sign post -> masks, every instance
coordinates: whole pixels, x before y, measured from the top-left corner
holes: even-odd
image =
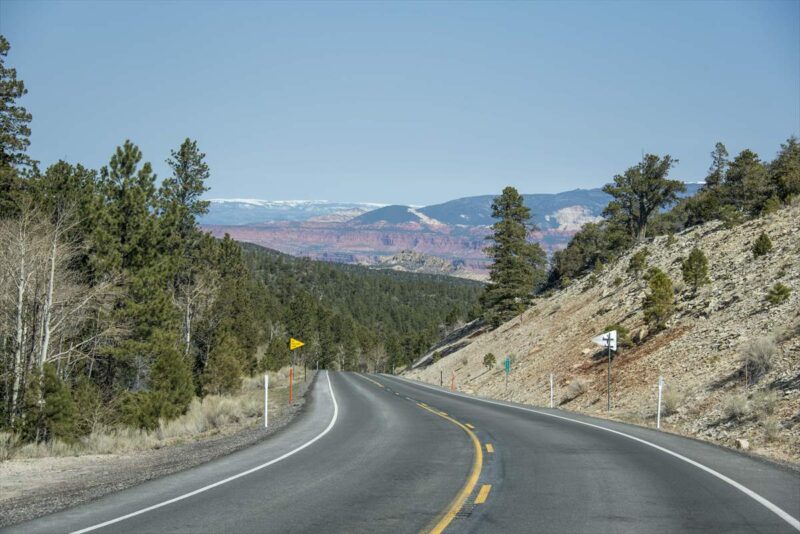
[[[553,373],[550,373],[550,408],[554,408],[554,378]]]
[[[662,376],[659,376],[658,385],[658,391],[657,414],[657,429],[661,430],[660,429],[661,408],[662,402],[662,392],[664,384],[664,380]]]
[[[511,358],[507,356],[504,362],[505,372],[505,386],[507,390],[508,382],[508,377],[510,372]]]
[[[291,360],[289,374],[289,404],[291,404],[293,400],[293,363],[294,359],[292,356]],[[289,345],[290,351],[293,351],[305,345],[304,343],[294,338],[290,338]]]
[[[611,353],[612,350],[617,351],[617,330],[613,330],[592,338],[592,342],[603,347],[607,347],[608,353],[607,389],[607,411],[611,411],[611,368],[612,364]]]

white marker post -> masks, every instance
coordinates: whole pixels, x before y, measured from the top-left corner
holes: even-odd
[[[662,393],[664,382],[663,377],[659,375],[658,388],[658,392],[657,415],[657,429],[661,430],[660,429],[661,406],[662,402]]]
[[[269,421],[269,373],[264,375],[264,428],[267,428],[267,424]]]
[[[552,373],[550,375],[550,408],[554,408],[554,377]]]

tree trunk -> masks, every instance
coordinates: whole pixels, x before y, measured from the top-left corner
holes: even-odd
[[[43,311],[42,328],[43,332],[41,345],[41,349],[38,362],[40,371],[43,371],[43,367],[47,359],[51,334],[51,316],[54,286],[55,282],[55,274],[56,256],[58,248],[57,245],[58,231],[53,233],[49,262],[49,271],[47,287]]]
[[[23,337],[23,322],[24,302],[26,283],[25,270],[26,266],[24,250],[24,244],[22,244],[23,250],[20,256],[20,269],[17,284],[16,321],[15,347],[14,360],[14,376],[11,401],[10,424],[14,424],[21,382],[23,377],[22,357]]]
[[[186,302],[186,307],[184,319],[184,341],[185,345],[184,350],[184,356],[188,359],[191,343],[191,334],[192,312],[192,299],[189,293],[187,293]]]

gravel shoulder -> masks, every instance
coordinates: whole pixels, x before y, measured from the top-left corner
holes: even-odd
[[[0,462],[0,527],[11,525],[65,509],[144,482],[190,468],[245,448],[269,438],[283,429],[304,411],[309,398],[305,395],[317,379],[315,375],[307,384],[300,383],[295,385],[296,401],[277,416],[270,415],[270,429],[265,429],[258,424],[242,428],[230,428],[212,436],[155,450],[150,450],[127,454],[90,455],[12,460]]]

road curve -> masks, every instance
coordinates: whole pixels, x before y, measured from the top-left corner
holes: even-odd
[[[139,512],[147,511],[90,531],[101,533],[183,532],[188,533],[213,532],[259,533],[268,532],[418,532],[436,521],[461,488],[472,466],[473,448],[461,429],[405,399],[386,393],[362,377],[347,373],[319,373],[303,413],[288,427],[262,443],[195,468],[121,491],[78,507],[5,529],[1,532],[76,532]],[[297,449],[320,435],[331,424],[334,414],[334,397],[339,411],[328,432],[306,447],[273,464],[181,499],[185,495],[249,471]]]
[[[477,486],[490,485],[489,496],[483,504],[465,506],[465,510],[450,526],[447,532],[638,533],[712,532],[729,533],[747,532],[770,533],[797,532],[800,515],[800,473],[729,450],[686,438],[639,427],[563,412],[475,398],[393,376],[371,377],[391,391],[415,398],[473,426],[482,443],[491,445],[491,469],[483,473]],[[749,494],[721,479],[720,475],[742,486]],[[758,500],[768,501],[774,510]]]
[[[477,399],[395,377],[346,373],[320,373],[309,393],[308,405],[293,423],[262,443],[203,465],[106,496],[90,503],[8,528],[1,532],[348,532],[523,532],[528,533],[797,532],[790,521],[800,516],[800,477],[797,473],[718,447],[642,428],[551,410],[542,410]],[[756,498],[762,499],[785,514],[784,518]],[[749,494],[720,478],[743,485]]]

